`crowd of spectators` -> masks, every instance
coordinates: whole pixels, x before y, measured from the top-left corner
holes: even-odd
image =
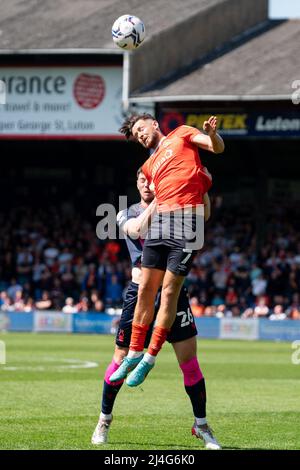
[[[46,210],[34,211],[28,207],[11,210],[6,214],[0,214],[0,310],[5,311],[29,311],[33,309],[46,310],[61,310],[68,313],[94,311],[103,313],[108,307],[117,308],[122,305],[123,291],[131,276],[130,261],[121,252],[125,250],[118,241],[112,240],[104,243],[97,239],[95,229],[97,221],[92,222],[85,219],[83,215],[76,213],[72,205],[59,207],[51,207]]]
[[[266,214],[264,225],[258,230],[255,208],[248,206],[234,207],[225,209],[220,201],[215,208],[213,219],[207,228],[205,240],[205,247],[197,257],[187,279],[193,312],[195,316],[240,317],[244,318],[259,317],[282,320],[287,318],[294,319],[300,319],[300,220],[298,206],[291,203],[286,207],[275,204],[270,205]],[[263,239],[257,239],[259,231]]]
[[[25,206],[0,214],[0,310],[5,311],[29,312],[34,309],[43,310],[57,310],[69,313],[93,311],[100,312],[120,308],[126,287],[131,277],[131,268],[124,241],[116,240],[99,241],[96,236],[96,220],[86,220],[83,214],[77,212],[72,204],[63,204],[59,207],[50,207],[46,210],[34,210]],[[214,198],[213,217],[206,227],[205,246],[196,258],[186,281],[191,300],[191,306],[195,316],[242,317],[267,317],[271,319],[300,319],[300,248],[299,211],[296,205],[285,207],[273,204],[269,208],[264,227],[259,232],[263,234],[263,243],[258,247],[258,230],[254,207],[224,206],[220,198]]]

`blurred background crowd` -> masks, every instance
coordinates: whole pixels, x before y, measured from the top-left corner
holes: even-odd
[[[28,312],[34,309],[63,311],[67,313],[88,312],[104,313],[109,309],[120,309],[126,288],[131,278],[131,267],[124,240],[112,240],[100,241],[96,236],[96,218],[87,220],[84,214],[76,210],[71,201],[58,206],[50,206],[39,211],[26,206],[0,213],[0,310],[5,311]],[[253,207],[245,205],[226,206],[220,197],[213,197],[212,202],[212,219],[207,223],[204,248],[195,259],[194,264],[186,280],[192,309],[195,316],[239,317],[265,317],[271,319],[300,319],[300,226],[299,207],[290,203],[285,207],[274,203],[269,205],[267,223],[262,227],[263,243],[258,241]]]

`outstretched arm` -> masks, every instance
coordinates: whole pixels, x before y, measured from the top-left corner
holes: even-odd
[[[203,129],[207,134],[198,134],[192,138],[192,142],[200,148],[210,151],[217,154],[223,152],[225,147],[224,142],[221,136],[217,132],[217,116],[211,116],[208,120],[203,123]]]

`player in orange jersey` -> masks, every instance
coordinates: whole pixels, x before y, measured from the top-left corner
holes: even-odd
[[[139,286],[138,299],[135,311],[129,352],[119,368],[110,378],[111,382],[123,379],[131,372],[126,381],[128,386],[136,386],[142,383],[149,372],[154,366],[155,359],[165,340],[175,319],[178,297],[185,277],[188,273],[195,255],[203,245],[204,231],[204,196],[211,186],[211,176],[201,162],[198,148],[221,154],[224,150],[224,142],[217,132],[217,117],[211,116],[203,125],[204,133],[190,126],[180,126],[166,136],[163,135],[155,118],[148,114],[132,116],[126,120],[120,130],[128,139],[132,138],[148,149],[154,152],[141,168],[155,193],[157,202],[157,212],[154,216],[144,244],[142,263],[142,278]],[[144,342],[154,315],[154,304],[158,289],[162,284],[161,301],[150,343],[147,353],[143,356]]]

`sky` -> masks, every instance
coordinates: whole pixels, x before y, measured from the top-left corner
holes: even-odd
[[[300,18],[300,0],[269,0],[269,15],[271,19],[296,18]]]

